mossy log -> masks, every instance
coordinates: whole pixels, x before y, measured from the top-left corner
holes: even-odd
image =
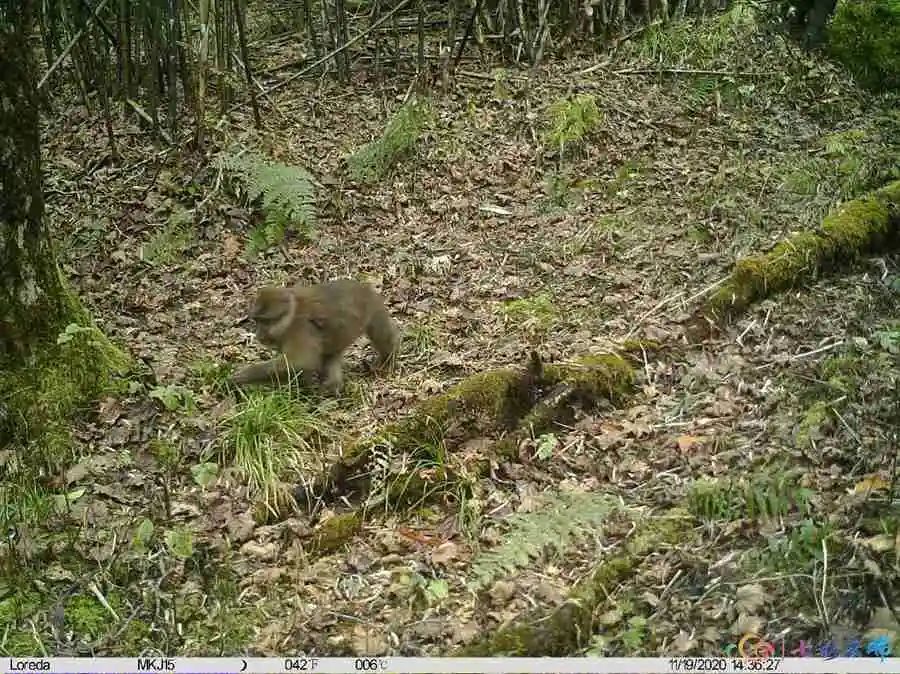
[[[777,244],[769,253],[751,256],[738,261],[730,277],[708,299],[699,312],[700,316],[717,322],[730,318],[744,310],[754,302],[769,295],[788,288],[829,268],[858,259],[860,255],[897,245],[900,234],[900,181],[894,181],[886,186],[861,198],[843,204],[826,217],[818,230],[799,233]]]
[[[453,657],[509,656],[516,657],[554,656],[561,657],[575,654],[589,644],[595,628],[594,616],[619,584],[632,575],[643,560],[654,551],[674,544],[684,539],[692,525],[692,520],[686,512],[676,509],[664,517],[655,517],[646,522],[620,553],[602,562],[576,584],[566,601],[549,613],[538,611],[531,612],[521,619],[451,653]]]
[[[448,473],[439,469],[445,464],[438,454],[443,448],[473,437],[496,435],[504,437],[497,446],[499,453],[506,454],[511,447],[517,447],[519,438],[547,429],[553,422],[562,421],[574,403],[591,409],[601,401],[618,402],[630,391],[634,373],[622,356],[610,355],[584,357],[571,363],[544,365],[534,356],[527,368],[506,368],[472,375],[447,392],[424,401],[407,417],[384,427],[380,432],[351,446],[342,459],[333,465],[328,475],[313,486],[312,493],[333,498],[335,495],[365,491],[368,483],[365,467],[376,447],[387,445],[417,461],[431,462],[438,466],[439,479],[449,479]],[[392,482],[403,485],[404,500],[417,499],[432,485],[400,477]],[[308,494],[298,494],[298,502],[308,501]]]

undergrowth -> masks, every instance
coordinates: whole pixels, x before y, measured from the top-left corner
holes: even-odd
[[[494,549],[478,554],[473,561],[469,585],[475,589],[483,588],[491,584],[498,577],[512,573],[549,549],[562,552],[576,540],[590,533],[597,534],[601,529],[606,519],[619,507],[617,502],[608,495],[592,493],[562,492],[546,496],[539,510],[511,515],[506,519],[509,529],[501,545]]]
[[[559,149],[560,158],[564,154],[566,146],[582,142],[586,136],[598,127],[603,118],[597,106],[595,96],[588,94],[579,94],[570,99],[566,98],[555,101],[549,106],[547,114],[547,129],[545,135],[545,142]]]
[[[316,200],[314,180],[311,174],[303,168],[273,162],[251,153],[235,153],[223,155],[222,165],[231,175],[235,186],[242,190],[248,201],[260,200],[264,213],[264,221],[251,230],[247,253],[253,255],[281,242],[288,231],[294,231],[308,237],[313,234],[316,222]]]
[[[363,146],[346,159],[352,177],[361,182],[375,182],[386,176],[393,166],[413,149],[425,129],[433,120],[433,112],[428,99],[413,99],[405,104],[391,117],[381,137]]]
[[[896,0],[846,0],[839,3],[828,31],[828,50],[831,55],[846,65],[853,73],[860,83],[872,88],[886,90],[900,88],[900,2]]]
[[[280,480],[290,472],[294,477],[309,468],[309,460],[314,448],[312,441],[314,435],[326,433],[326,424],[321,420],[319,411],[297,397],[295,391],[287,389],[268,392],[250,392],[238,406],[236,411],[225,420],[221,456],[223,463],[232,461],[238,470],[247,480],[253,491],[261,495],[265,506],[271,509],[285,495]]]

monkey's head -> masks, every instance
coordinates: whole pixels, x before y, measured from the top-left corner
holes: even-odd
[[[295,310],[294,296],[289,289],[281,287],[267,286],[259,289],[249,316],[255,321],[257,339],[262,344],[269,347],[277,347],[281,345],[283,335],[293,321]]]

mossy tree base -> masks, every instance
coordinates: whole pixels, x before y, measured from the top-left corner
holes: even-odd
[[[125,371],[130,362],[127,356],[117,348],[95,327],[70,323],[56,339],[42,343],[13,367],[6,368],[0,388],[0,397],[4,402],[3,431],[8,442],[21,448],[18,464],[23,468],[30,467],[42,471],[61,465],[70,453],[70,435],[67,425],[80,408],[117,387],[116,377]]]
[[[91,323],[89,317],[61,278],[50,234],[44,220],[44,206],[41,179],[38,114],[39,107],[29,39],[33,29],[32,3],[25,3],[0,17],[0,158],[0,373],[0,447],[9,444],[24,448],[7,467],[5,489],[11,489],[42,473],[69,446],[66,422],[77,408],[109,386],[111,374],[125,366],[127,360]]]

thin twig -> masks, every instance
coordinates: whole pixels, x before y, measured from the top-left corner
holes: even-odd
[[[843,339],[810,351],[804,352],[791,356],[785,361],[773,361],[756,367],[755,370],[761,370],[773,366],[782,362],[789,362],[810,356],[842,346],[844,343]]]
[[[780,75],[774,71],[745,72],[735,71],[711,70],[675,68],[628,68],[611,72],[618,75],[629,74],[659,74],[663,73],[672,74],[709,75],[741,77],[768,77]]]
[[[147,122],[152,125],[153,121],[149,114],[141,108],[141,106],[130,98],[126,98],[126,103],[143,119]],[[160,134],[169,144],[173,143],[172,137],[160,126],[158,130]]]

